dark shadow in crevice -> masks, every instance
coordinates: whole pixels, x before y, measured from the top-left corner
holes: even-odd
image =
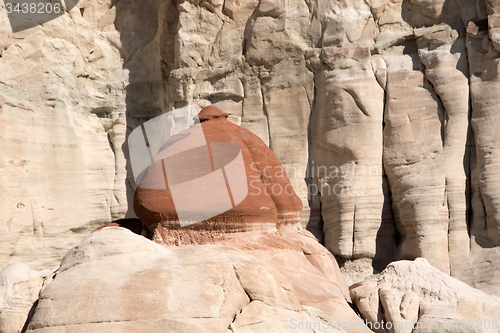
[[[131,131],[146,121],[165,112],[165,87],[175,60],[174,36],[178,28],[178,13],[175,0],[167,1],[112,0],[112,5],[116,10],[116,15],[114,25],[120,36],[119,45],[115,45],[119,51],[122,59],[124,72],[128,74],[128,83],[125,89],[126,139],[121,147],[114,147],[123,150],[127,162],[126,192],[128,207],[125,217],[135,217],[132,204],[136,185],[133,179],[127,140]]]
[[[400,236],[396,229],[392,207],[392,194],[387,176],[384,173],[383,178],[383,193],[384,199],[381,217],[381,226],[378,231],[376,237],[376,249],[374,258],[372,264],[374,274],[381,273],[390,262],[395,261],[397,256],[396,253],[397,247],[400,241]]]
[[[25,323],[22,328],[21,333],[25,333],[27,331],[29,324],[35,313],[36,308],[39,302],[38,298],[33,304],[30,309]]]
[[[109,227],[121,227],[129,230],[138,235],[142,235],[142,225],[141,221],[137,218],[126,218],[122,219],[119,219],[112,222],[107,223],[92,232],[96,232],[104,228]]]
[[[314,175],[317,173],[311,169],[316,167],[314,160],[313,144],[312,139],[311,126],[312,118],[316,102],[316,91],[315,76],[313,77],[314,87],[313,99],[311,105],[311,111],[309,115],[307,130],[308,150],[308,157],[306,174],[304,178],[307,188],[307,195],[309,208],[310,208],[308,220],[309,222],[306,227],[306,230],[310,231],[319,241],[320,243],[324,245],[324,239],[323,230],[324,222],[322,212],[321,195],[317,186],[317,180]]]

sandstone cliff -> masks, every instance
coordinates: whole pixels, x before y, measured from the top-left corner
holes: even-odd
[[[39,268],[56,263],[66,250],[96,226],[130,212],[134,184],[127,163],[126,133],[152,117],[190,103],[203,107],[212,103],[231,115],[230,119],[260,136],[279,158],[304,205],[302,221],[336,255],[347,259],[370,258],[378,270],[394,259],[426,258],[432,265],[471,284],[495,292],[499,261],[496,247],[500,243],[498,127],[499,98],[500,6],[499,0],[477,1],[416,0],[394,1],[258,0],[148,1],[80,1],[69,13],[41,26],[11,34],[3,4],[0,13],[0,95],[1,101],[0,124],[1,212],[1,266],[19,259]]]

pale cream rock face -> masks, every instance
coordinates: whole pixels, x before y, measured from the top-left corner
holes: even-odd
[[[27,332],[57,332],[62,329],[71,332],[103,331],[110,332],[225,332],[259,332],[276,329],[304,332],[340,332],[331,326],[321,331],[307,327],[313,323],[358,321],[358,317],[346,302],[350,295],[333,256],[307,233],[296,229],[283,232],[263,233],[243,233],[235,238],[218,244],[176,246],[165,248],[126,229],[115,227],[108,227],[91,234],[65,255],[53,281],[41,292],[32,318],[27,326]],[[360,323],[357,328],[346,328],[343,332],[371,332]]]
[[[125,158],[122,149],[126,130],[124,90],[128,80],[116,43],[120,36],[114,27],[114,10],[108,2],[100,4],[81,0],[79,7],[60,17],[41,26],[11,34],[5,10],[0,11],[2,26],[0,69],[0,184],[2,195],[0,202],[0,268],[14,261],[26,261],[34,268],[50,267],[57,263],[67,248],[77,243],[94,228],[102,223],[124,215],[127,210]]]
[[[462,331],[472,331],[497,332],[500,315],[500,298],[488,295],[481,291],[473,288],[433,267],[424,258],[419,258],[414,261],[399,261],[392,263],[378,276],[351,286],[351,296],[358,307],[363,318],[372,323],[385,321],[393,324],[393,328],[373,330],[380,333],[385,332],[427,332],[445,330],[447,324],[450,331],[455,327]],[[469,324],[469,319],[475,323],[469,328],[463,327],[464,323]],[[412,330],[413,325],[418,322],[422,326],[417,326]]]
[[[51,270],[41,271],[32,271],[28,265],[19,262],[9,265],[0,271],[0,332],[5,333],[17,333],[21,332],[31,310],[33,305],[37,300],[41,291],[52,281]]]
[[[499,101],[500,11],[498,0],[481,2],[432,0],[392,1],[265,0],[151,1],[144,3],[123,0],[116,3],[82,1],[67,14],[42,26],[12,35],[5,16],[1,21],[0,95],[0,159],[3,218],[0,222],[0,266],[22,259],[34,268],[52,264],[94,227],[126,215],[133,216],[130,201],[135,186],[127,161],[126,133],[155,116],[192,103],[201,108],[212,103],[230,114],[230,119],[258,135],[277,154],[304,206],[301,222],[335,254],[344,260],[369,259],[377,272],[392,260],[426,257],[433,266],[491,292],[499,293],[498,251],[492,249],[500,244],[498,128]]]

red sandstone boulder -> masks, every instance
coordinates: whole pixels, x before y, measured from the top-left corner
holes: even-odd
[[[203,243],[204,241],[225,238],[224,233],[275,228],[278,225],[295,224],[300,222],[302,204],[295,192],[282,166],[274,154],[260,138],[247,130],[228,121],[227,114],[213,105],[203,109],[198,116],[201,123],[169,138],[163,145],[158,154],[146,171],[134,197],[134,210],[145,227],[154,233],[156,240],[166,243]],[[200,182],[201,178],[213,183]],[[182,223],[182,219],[192,219],[187,222]],[[219,214],[209,212],[220,210]],[[203,145],[198,144],[203,139]]]

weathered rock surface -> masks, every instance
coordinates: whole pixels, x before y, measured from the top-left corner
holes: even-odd
[[[282,165],[303,204],[302,221],[336,255],[350,261],[367,257],[378,272],[391,260],[426,257],[431,264],[478,287],[499,290],[498,251],[492,249],[500,244],[498,135],[500,32],[499,0],[479,1],[366,1],[354,0],[192,1],[154,0],[145,4],[132,0],[91,2],[82,0],[67,14],[42,26],[12,35],[5,14],[1,9],[0,105],[0,158],[3,218],[0,222],[0,266],[20,259],[38,268],[56,262],[65,250],[97,226],[132,213],[133,178],[126,166],[126,132],[153,117],[187,104],[216,105],[230,114],[229,119],[256,134],[271,148]],[[42,253],[44,259],[34,259],[33,253]]]
[[[125,229],[117,227],[108,227],[91,234],[66,254],[54,280],[43,290],[26,332],[84,332],[95,331],[118,332],[228,332],[259,332],[273,330],[291,331],[293,325],[302,326],[301,332],[321,332],[338,331],[332,328],[321,330],[305,329],[306,325],[331,319],[332,323],[359,319],[346,302],[349,297],[348,291],[332,255],[307,233],[297,229],[271,233],[250,233],[231,244],[187,245],[165,248]],[[371,332],[365,326],[347,330],[347,332]]]
[[[99,225],[124,215],[128,208],[125,183],[126,162],[122,148],[126,131],[125,108],[125,89],[128,80],[119,51],[120,35],[114,25],[115,9],[111,8],[111,2],[80,1],[77,7],[54,20],[28,30],[12,33],[3,2],[0,11],[0,191],[2,195],[0,201],[0,267],[16,261],[24,261],[34,268],[46,268],[57,264],[68,248],[73,246]]]
[[[433,267],[425,259],[419,258],[414,261],[399,261],[391,263],[379,276],[351,286],[351,295],[364,319],[372,323],[373,327],[381,327],[382,319],[386,323],[384,327],[374,331],[381,332],[440,332],[449,331],[472,332],[498,332],[500,328],[500,298],[488,295],[481,291],[473,288]],[[393,328],[386,324],[390,322]]]
[[[391,260],[424,257],[441,270],[459,277],[465,266],[479,268],[497,260],[495,251],[487,251],[486,247],[497,246],[497,221],[495,131],[498,90],[498,3],[460,1],[455,4],[439,0],[429,2],[413,1],[349,1],[331,2],[319,0],[304,3],[300,1],[241,2],[227,1],[216,5],[187,1],[177,4],[165,3],[163,46],[175,44],[175,48],[161,48],[166,89],[165,110],[188,103],[217,105],[230,114],[236,122],[256,133],[268,144],[284,167],[304,205],[303,222],[335,254],[347,260],[369,257],[375,270],[381,270]],[[497,282],[493,268],[481,277]],[[474,263],[474,258],[483,258],[482,264]],[[469,273],[468,283],[475,283]]]
[[[18,262],[5,267],[0,273],[0,333],[17,333],[21,332],[28,318],[30,311],[37,300],[41,291],[50,283],[51,279],[50,271],[32,271],[28,265]]]

